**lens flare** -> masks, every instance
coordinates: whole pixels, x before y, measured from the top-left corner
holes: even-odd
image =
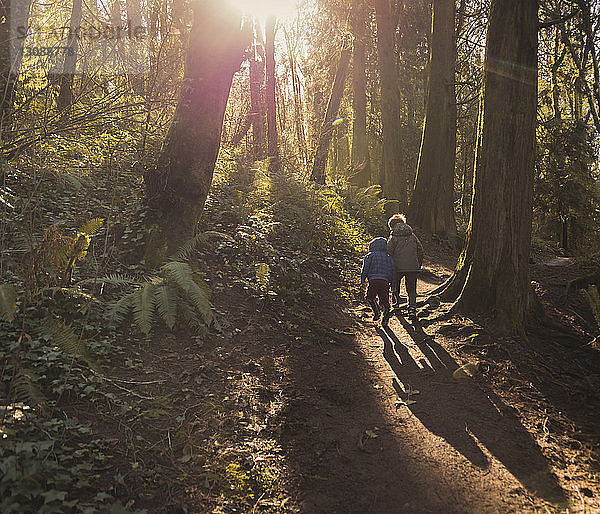
[[[297,0],[228,0],[230,4],[244,13],[259,18],[265,18],[271,16],[275,16],[279,18],[291,18],[297,11]]]

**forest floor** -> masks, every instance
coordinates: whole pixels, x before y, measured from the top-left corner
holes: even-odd
[[[141,352],[145,380],[151,370],[168,380],[159,389],[184,392],[184,420],[180,421],[188,442],[172,448],[164,428],[154,427],[155,442],[138,455],[144,469],[171,475],[167,464],[157,459],[157,447],[184,463],[176,481],[161,485],[140,504],[152,511],[217,512],[256,511],[291,512],[599,512],[600,502],[598,391],[597,384],[600,353],[578,329],[583,320],[569,314],[581,299],[576,294],[569,305],[545,304],[548,310],[560,308],[574,335],[540,335],[521,341],[494,334],[489,321],[455,317],[448,321],[430,322],[439,313],[425,306],[421,310],[422,323],[414,327],[401,316],[393,318],[385,329],[371,322],[355,283],[343,283],[341,270],[348,263],[324,263],[302,271],[314,290],[311,301],[291,309],[275,293],[258,300],[217,251],[207,251],[203,258],[220,290],[213,298],[216,309],[227,316],[230,328],[201,342],[187,338],[155,338],[150,350]],[[532,268],[542,298],[561,300],[567,280],[584,272],[574,264],[559,267],[540,264]],[[442,244],[426,242],[428,260],[419,293],[423,294],[451,274],[457,254]],[[471,368],[455,370],[470,362],[480,370],[469,377]]]
[[[0,477],[7,512],[377,512],[600,512],[600,346],[594,337],[599,332],[582,292],[574,291],[565,299],[565,284],[593,269],[594,261],[559,259],[550,252],[536,252],[531,276],[548,313],[565,328],[561,331],[541,326],[522,340],[496,334],[491,318],[454,317],[435,321],[447,306],[422,305],[416,327],[397,315],[385,329],[371,321],[358,284],[361,246],[367,234],[355,229],[334,193],[320,196],[294,179],[282,177],[256,185],[236,172],[217,179],[202,228],[231,236],[207,240],[190,260],[210,289],[218,322],[203,335],[184,328],[171,332],[156,326],[150,338],[142,336],[132,327],[111,327],[96,306],[92,314],[70,296],[28,309],[37,320],[47,308],[82,321],[85,333],[104,360],[101,375],[70,355],[64,355],[45,339],[0,326],[8,344],[0,348],[7,363],[12,349],[38,371],[40,388],[53,403],[47,409],[22,407],[22,418],[2,427]],[[68,202],[70,189],[46,204],[46,224],[69,218],[67,227],[101,214],[110,220],[97,183]],[[117,222],[103,234],[104,255],[116,256],[106,264],[91,250],[102,271],[82,267],[75,272],[83,279],[95,273],[147,273],[139,263],[125,264],[120,247],[137,247],[140,236],[132,226],[119,239]],[[423,238],[427,258],[419,286],[421,297],[452,274],[458,252],[444,242]],[[53,198],[57,187],[48,180],[46,198]],[[94,305],[106,303],[96,287]],[[112,191],[112,176],[107,176],[105,191]],[[72,211],[79,206],[84,210],[76,220]],[[10,395],[8,381],[1,391]],[[364,208],[363,196],[354,204]]]

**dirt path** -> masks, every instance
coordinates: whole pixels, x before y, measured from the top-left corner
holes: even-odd
[[[301,477],[299,507],[302,512],[503,512],[539,512],[546,505],[566,507],[565,497],[538,446],[521,424],[517,415],[482,382],[469,378],[457,379],[452,376],[458,365],[436,340],[435,325],[423,330],[398,317],[392,319],[385,330],[366,320],[350,345],[338,344],[304,345],[296,357],[291,357],[296,389],[290,403],[283,438],[295,465],[293,473]],[[322,315],[343,323],[339,311]]]
[[[218,512],[395,513],[433,512],[486,513],[567,511],[566,495],[577,503],[577,491],[583,490],[588,505],[595,505],[593,479],[576,483],[572,478],[587,473],[575,454],[572,465],[563,463],[560,451],[551,463],[560,469],[562,490],[532,435],[522,426],[523,413],[517,413],[495,394],[488,376],[458,379],[452,376],[458,365],[445,349],[455,347],[462,321],[413,327],[402,318],[393,318],[385,330],[369,321],[356,292],[356,303],[348,302],[347,282],[340,282],[340,269],[308,262],[303,274],[310,282],[312,295],[295,304],[283,295],[258,296],[216,257],[208,262],[221,289],[214,299],[216,311],[222,313],[223,329],[204,338],[174,337],[156,338],[152,346],[140,348],[140,382],[161,378],[161,385],[147,391],[161,401],[147,411],[157,419],[132,427],[137,459],[144,464],[129,471],[124,457],[122,474],[129,473],[130,496],[152,480],[156,487],[135,502],[153,512]],[[430,266],[434,283],[450,270]],[[570,507],[569,512],[585,512],[583,498],[579,508]],[[540,410],[538,403],[532,402],[531,409]],[[423,289],[433,286],[421,281]]]

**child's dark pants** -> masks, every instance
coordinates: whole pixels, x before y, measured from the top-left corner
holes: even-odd
[[[399,272],[397,275],[397,281],[396,294],[399,294],[401,282],[404,276],[405,282],[405,286],[408,297],[408,303],[409,307],[416,307],[417,289],[417,282],[418,272]]]
[[[379,304],[385,312],[389,311],[390,307],[389,298],[389,281],[382,279],[369,279],[367,291],[366,296],[366,300],[370,302],[374,301],[378,296],[379,300]]]

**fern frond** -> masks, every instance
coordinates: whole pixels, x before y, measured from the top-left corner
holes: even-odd
[[[15,364],[15,374],[12,386],[14,400],[28,404],[34,404],[39,407],[44,408],[47,402],[47,400],[37,383],[39,379],[33,371],[22,367],[18,361]]]
[[[189,264],[175,261],[168,261],[161,269],[165,274],[183,293],[189,300],[196,309],[197,313],[201,315],[205,323],[209,324],[213,319],[212,311],[208,297],[205,291],[196,283],[192,269]]]
[[[13,192],[10,188],[6,186],[2,186],[0,189],[0,205],[3,205],[9,209],[14,209],[14,204],[17,198]]]
[[[108,318],[116,324],[120,323],[123,321],[130,310],[133,304],[133,299],[136,292],[126,294],[117,301],[112,304],[108,311]]]
[[[16,288],[11,284],[0,284],[0,319],[10,323],[14,320],[17,310],[16,302],[17,296]]]
[[[143,287],[143,288],[133,293],[132,302],[132,308],[134,320],[139,329],[145,334],[148,335],[151,330],[154,312],[154,307],[156,298],[155,293],[158,285],[148,282]]]
[[[91,236],[95,235],[99,231],[102,226],[104,222],[104,218],[93,218],[80,228],[78,232]]]
[[[185,292],[195,283],[193,277],[193,271],[189,264],[177,261],[169,261],[162,266],[161,269],[165,274],[167,278],[171,280],[181,289]]]
[[[171,260],[175,262],[188,260],[199,244],[206,241],[211,238],[218,238],[225,239],[229,241],[235,241],[227,234],[216,231],[208,231],[196,235],[179,248]]]
[[[206,330],[206,326],[198,315],[195,308],[191,306],[186,302],[183,302],[180,306],[180,312],[184,322],[198,334],[203,334]]]
[[[600,295],[596,286],[594,285],[590,285],[587,290],[584,290],[585,294],[587,298],[592,312],[597,323],[598,327],[600,327]]]
[[[177,303],[178,297],[173,288],[165,284],[158,287],[155,292],[156,308],[168,328],[172,330],[175,326],[177,313]]]
[[[139,284],[139,281],[131,277],[125,275],[115,274],[111,274],[100,278],[86,279],[78,282],[77,286],[97,284],[101,283],[110,285],[121,286]]]
[[[38,331],[39,335],[50,335],[52,339],[51,343],[64,352],[82,358],[92,369],[99,371],[100,367],[88,347],[88,343],[77,335],[71,325],[67,325],[61,321],[52,319],[54,320],[48,320],[42,325]]]
[[[39,245],[41,239],[39,236],[35,236],[29,237],[27,234],[20,233],[14,236],[13,242],[13,246],[15,250],[27,252],[31,252],[35,247]]]
[[[213,316],[211,306],[207,296],[203,289],[194,282],[192,286],[188,289],[187,294],[190,301],[194,306],[196,310],[202,317],[204,321],[207,325],[211,323],[213,319]]]

